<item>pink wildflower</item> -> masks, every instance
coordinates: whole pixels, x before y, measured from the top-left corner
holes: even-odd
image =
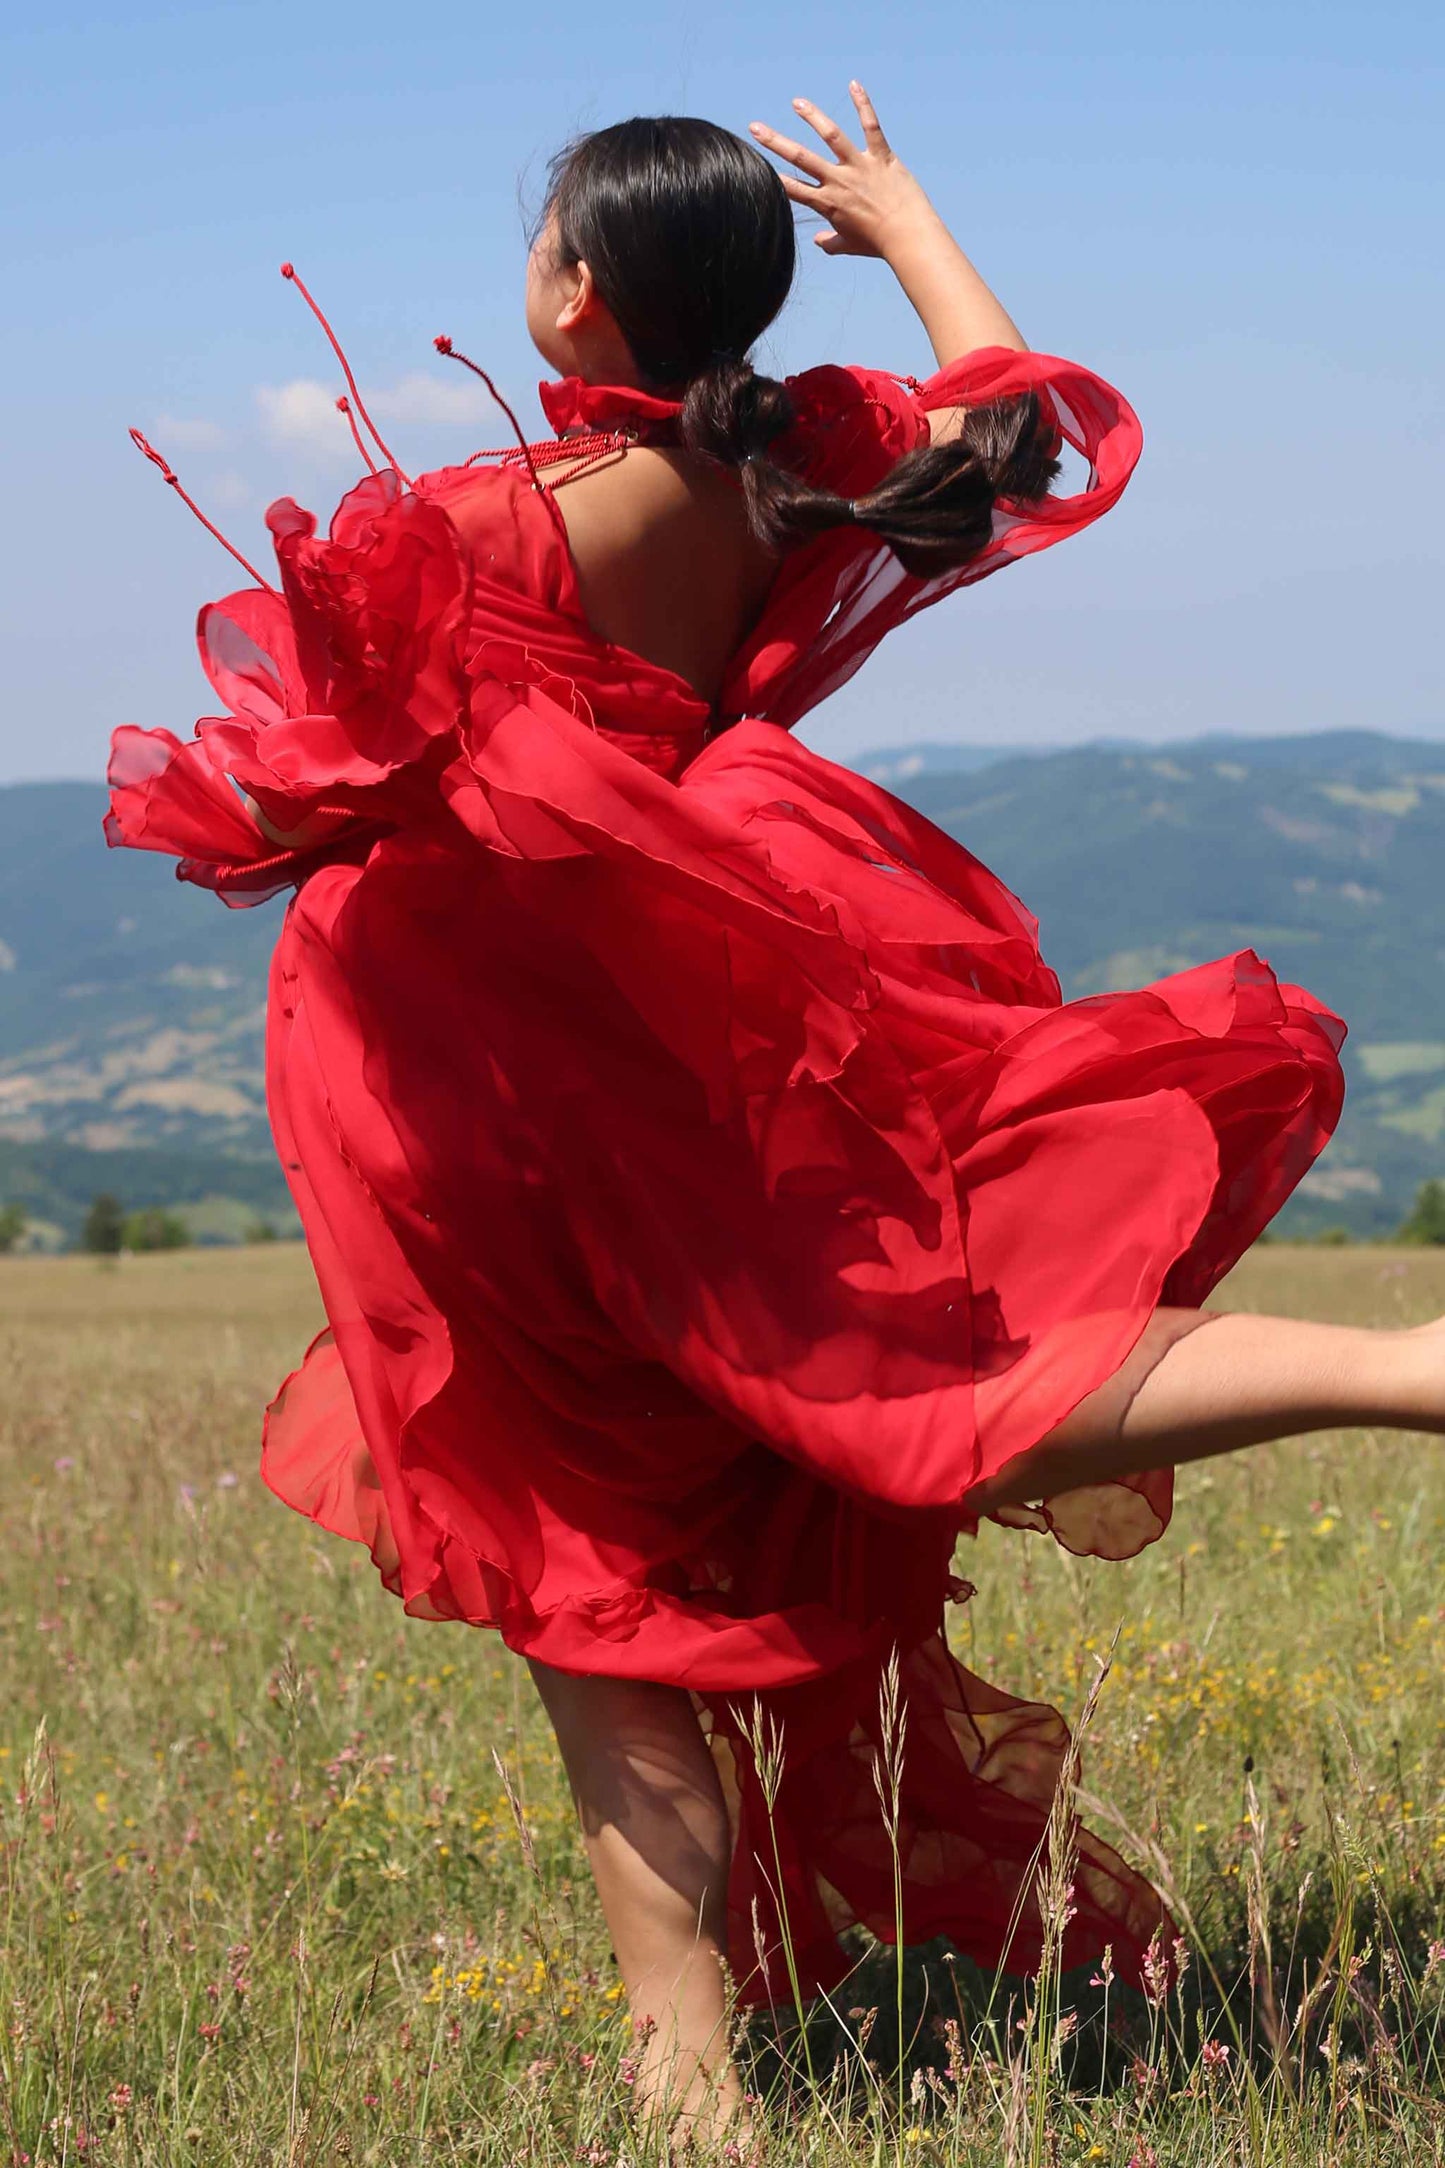
[[[1145,1995],[1151,2006],[1157,2009],[1164,2003],[1168,1990],[1168,1963],[1163,1946],[1162,1932],[1156,1931],[1144,1953],[1142,1970]]]

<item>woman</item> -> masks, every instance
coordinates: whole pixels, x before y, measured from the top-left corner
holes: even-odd
[[[584,139],[560,158],[527,275],[527,326],[560,381],[542,387],[556,441],[407,481],[384,448],[323,539],[289,500],[268,514],[282,573],[201,613],[202,658],[229,711],[184,745],[162,732],[117,734],[110,840],[180,853],[180,874],[240,903],[295,886],[272,971],[270,1109],[331,1322],[269,1412],[263,1472],[283,1499],[363,1542],[413,1615],[494,1625],[530,1662],[559,1739],[633,2015],[649,2021],[643,2089],[670,2111],[715,2125],[737,2104],[725,2037],[724,1958],[747,1998],[788,1992],[780,1914],[803,1991],[841,1976],[840,1928],[893,1932],[892,1864],[872,1788],[881,1674],[896,1649],[908,1719],[901,1806],[905,1933],[1026,1965],[1040,1941],[1032,1870],[1066,1736],[1060,1719],[969,1677],[941,1633],[955,1539],[984,1513],[1096,1556],[1128,1556],[1165,1527],[1172,1463],[1339,1421],[1445,1427],[1441,1340],[1201,1312],[1199,1304],[1276,1211],[1331,1132],[1341,1100],[1338,1020],[1247,952],[1150,987],[1064,1005],[1023,908],[964,850],[886,794],[801,748],[788,730],[914,610],[1083,526],[1118,499],[1140,449],[1130,408],[1086,369],[1031,353],[899,161],[855,83],[862,146],[802,100],[823,152],[754,127],[797,178],[703,121],[631,121]],[[883,257],[918,311],[939,366],[927,382],[824,366],[779,385],[746,358],[788,294],[795,258],[790,200],[821,215],[824,251]],[[1083,1831],[1066,1954],[1137,1960],[1162,1914],[1151,1890]],[[1083,492],[1050,496],[1064,439],[1088,462]],[[783,1739],[766,1801],[748,1732]]]

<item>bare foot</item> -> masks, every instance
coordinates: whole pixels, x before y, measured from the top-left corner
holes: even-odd
[[[656,2089],[638,2103],[643,2125],[668,2124],[668,2160],[679,2168],[703,2168],[704,2163],[722,2160],[749,2168],[761,2158],[762,2135],[735,2065],[729,2060],[725,2066],[708,2071],[698,2066],[682,2093],[664,2083],[662,2071],[651,2073]]]

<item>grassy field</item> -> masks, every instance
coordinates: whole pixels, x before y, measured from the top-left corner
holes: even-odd
[[[284,1511],[255,1476],[258,1411],[309,1335],[317,1305],[303,1254],[289,1246],[242,1252],[0,1262],[5,1399],[0,1466],[0,2159],[18,2163],[438,2163],[636,2164],[661,2157],[628,2123],[628,2027],[557,1768],[525,1675],[494,1639],[405,1620],[364,1557]],[[1354,1432],[1303,1441],[1186,1474],[1168,1538],[1122,1569],[1072,1561],[1046,1542],[987,1529],[966,1564],[980,1591],[961,1619],[961,1654],[990,1679],[1075,1710],[1118,1634],[1084,1752],[1087,1816],[1163,1881],[1187,1930],[1187,1974],[1152,2000],[1079,1977],[1027,2002],[1017,1982],[996,1991],[936,1950],[907,1962],[902,2117],[896,2111],[893,1958],[875,1950],[812,2037],[817,2086],[803,2083],[796,2033],[758,2031],[742,2045],[765,2105],[766,2161],[1166,2168],[1445,2160],[1445,2082],[1438,2056],[1445,1972],[1444,1444]],[[1445,1311],[1445,1251],[1257,1249],[1225,1290],[1232,1306],[1393,1325]],[[492,1751],[508,1766],[538,1863],[531,1873]]]

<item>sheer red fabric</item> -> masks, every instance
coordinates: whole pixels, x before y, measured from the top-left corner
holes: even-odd
[[[746,719],[725,730],[683,681],[591,633],[554,509],[517,462],[361,482],[325,536],[289,501],[270,510],[283,595],[247,590],[201,612],[201,660],[226,711],[185,744],[160,731],[116,734],[110,841],[177,853],[180,875],[240,904],[294,886],[272,971],[267,1083],[276,1138],[316,1265],[330,1325],[269,1410],[262,1471],[281,1498],[361,1543],[413,1615],[496,1626],[513,1648],[563,1668],[672,1682],[697,1694],[727,1768],[736,1819],[733,1960],[749,1995],[787,1992],[777,1952],[781,1897],[806,1986],[837,1979],[849,1922],[893,1934],[892,1868],[872,1788],[881,1666],[898,1649],[909,1710],[902,1828],[906,1934],[945,1935],[986,1963],[1028,1964],[1040,1943],[1032,1870],[1067,1737],[1061,1718],[974,1679],[950,1654],[941,1626],[970,1489],[1037,1441],[1119,1366],[1160,1301],[1197,1303],[1267,1222],[1330,1134],[1340,1103],[1339,1021],[1247,951],[1141,990],[1064,1004],[1027,912],[973,856],[893,797],[797,745],[787,729],[914,609],[1084,526],[1117,499],[1139,453],[1139,426],[1119,395],[1072,363],[989,350],[922,384],[830,368],[797,378],[789,460],[854,496],[927,436],[929,409],[1038,390],[1089,471],[1079,495],[1000,511],[990,548],[947,579],[914,580],[873,536],[842,529],[791,555],[717,705]],[[1081,1553],[1120,1558],[1158,1537],[1171,1510],[1167,1477],[1072,1492],[1014,1517]],[[1152,1890],[1083,1830],[1068,1956],[1112,1945],[1127,1970],[1163,1917]],[[741,1719],[755,1700],[785,1740],[775,1853]],[[546,393],[557,428],[614,423],[635,396],[571,383]],[[278,852],[243,809],[238,783],[300,847]],[[447,512],[465,492],[469,505],[467,547]]]

